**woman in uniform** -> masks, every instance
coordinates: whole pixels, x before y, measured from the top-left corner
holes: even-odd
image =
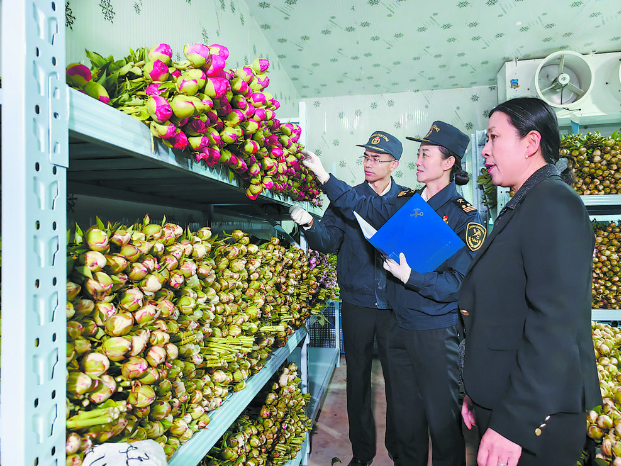
[[[383,266],[395,276],[388,279],[387,290],[388,300],[394,314],[388,345],[393,402],[395,407],[394,421],[397,426],[397,452],[396,465],[411,466],[427,466],[429,437],[431,437],[433,466],[465,466],[465,451],[458,397],[460,381],[458,362],[459,347],[457,298],[459,287],[476,249],[481,246],[485,233],[478,212],[456,192],[456,183],[467,184],[468,176],[461,168],[461,161],[470,139],[455,127],[437,120],[424,138],[407,138],[421,142],[417,162],[417,180],[426,184],[420,194],[460,237],[466,245],[432,272],[420,273],[410,269],[402,253],[399,263],[388,259]],[[409,190],[403,191],[396,198],[362,197],[346,184],[325,172],[318,158],[313,153],[306,153],[304,163],[316,174],[333,206],[340,209],[345,216],[354,219],[353,209],[376,228],[380,227],[416,192]]]
[[[602,404],[590,327],[591,309],[592,258],[594,238],[588,214],[580,198],[570,186],[573,176],[571,167],[561,173],[555,165],[559,158],[560,138],[556,116],[552,108],[538,98],[517,98],[498,105],[491,113],[487,131],[488,140],[482,153],[494,185],[512,187],[515,194],[498,215],[493,230],[477,254],[463,282],[459,297],[459,305],[465,327],[466,339],[464,386],[467,395],[462,406],[462,415],[467,428],[477,425],[481,438],[478,454],[478,466],[575,465],[585,442],[587,409]]]

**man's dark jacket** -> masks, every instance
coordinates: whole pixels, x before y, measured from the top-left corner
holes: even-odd
[[[337,261],[337,273],[341,299],[345,302],[369,308],[389,309],[387,300],[386,287],[387,274],[380,255],[363,235],[357,221],[348,219],[330,204],[320,221],[315,221],[310,229],[303,231],[310,248],[325,253],[331,253],[338,252]],[[379,196],[366,181],[353,188],[357,193],[363,196]],[[394,197],[406,188],[396,184],[392,179],[391,188],[383,197]]]

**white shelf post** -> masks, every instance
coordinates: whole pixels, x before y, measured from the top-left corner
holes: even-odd
[[[2,67],[4,71],[2,113],[2,230],[4,267],[2,271],[2,329],[1,444],[3,464],[14,466],[48,466],[65,464],[66,330],[66,171],[68,164],[68,104],[65,81],[65,2],[61,0],[15,0],[2,2]]]

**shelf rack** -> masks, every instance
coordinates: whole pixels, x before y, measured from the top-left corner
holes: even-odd
[[[221,165],[211,168],[200,162],[196,162],[191,154],[170,149],[151,134],[148,126],[134,118],[69,87],[69,134],[71,162],[67,174],[67,188],[71,193],[205,211],[214,206],[226,209],[227,214],[265,218],[273,220],[289,220],[289,208],[294,202],[287,196],[265,190],[256,201],[249,201],[238,177],[230,180],[228,168]],[[321,216],[321,209],[307,202],[295,203],[316,216]]]
[[[217,409],[210,413],[210,422],[207,428],[194,434],[191,439],[177,450],[169,462],[169,466],[185,466],[198,464],[226,431],[232,422],[234,422],[247,405],[256,395],[283,363],[292,352],[306,337],[306,330],[300,327],[288,340],[285,346],[277,350],[272,354],[262,370],[248,379],[246,388],[240,392],[236,392]]]
[[[616,194],[614,195],[582,195],[580,196],[589,213],[591,220],[597,220],[604,221],[621,219],[621,195]],[[596,321],[621,321],[621,309],[592,309],[591,314],[591,320]]]
[[[288,218],[288,208],[295,203],[319,217],[321,210],[306,203],[293,202],[289,197],[266,192],[255,201],[248,200],[238,180],[230,180],[226,169],[201,166],[188,154],[171,150],[152,138],[146,125],[116,110],[67,87],[65,83],[65,3],[52,0],[19,0],[2,4],[2,68],[12,71],[4,76],[1,98],[3,116],[2,135],[2,164],[3,218],[2,235],[5,245],[2,258],[11,265],[2,271],[2,308],[12,310],[3,314],[2,351],[7,356],[2,365],[0,445],[3,463],[13,466],[53,466],[65,463],[66,333],[66,270],[67,192],[174,207],[213,211],[213,206],[225,209],[227,214],[266,219],[275,223]],[[215,412],[209,429],[188,442],[173,460],[176,464],[192,466],[199,444],[212,439],[210,430],[223,426],[250,393],[242,391],[226,403],[231,407]],[[252,384],[257,386],[270,370],[255,375]],[[286,358],[287,347],[276,352],[275,359]],[[302,336],[297,332],[291,343]],[[291,464],[300,464],[297,457]]]

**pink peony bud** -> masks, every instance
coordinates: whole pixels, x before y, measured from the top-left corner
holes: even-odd
[[[134,313],[134,318],[137,324],[143,326],[152,322],[159,316],[159,310],[155,305],[150,303],[145,305],[139,309]]]
[[[189,137],[188,140],[189,144],[193,150],[198,151],[202,151],[203,148],[207,147],[210,143],[210,141],[208,137],[204,136],[196,136],[194,137]]]
[[[226,116],[224,122],[226,126],[236,127],[240,125],[245,119],[245,114],[240,110],[236,109],[232,109]]]
[[[161,83],[157,82],[156,82],[149,85],[145,88],[145,93],[148,95],[160,95],[163,91],[160,87]]]
[[[83,88],[87,83],[91,81],[92,77],[90,69],[84,65],[77,63],[72,63],[67,66],[66,71],[66,78],[67,84],[74,87]]]
[[[248,107],[248,103],[246,99],[241,95],[235,95],[231,101],[232,102],[230,102],[233,108],[237,109],[244,110]]]
[[[245,121],[240,124],[243,129],[245,134],[256,134],[260,126],[258,121],[251,119]],[[262,137],[262,141],[266,138]],[[261,142],[258,139],[257,142]]]
[[[194,96],[198,93],[199,87],[198,81],[194,79],[189,79],[183,74],[176,80],[176,87],[179,93],[189,96]]]
[[[209,46],[209,47],[211,54],[220,56],[226,60],[229,56],[229,51],[227,47],[217,44],[213,44]]]
[[[100,252],[107,251],[109,247],[109,239],[108,234],[104,231],[93,227],[88,230],[85,235],[85,239],[88,246],[91,250]]]
[[[171,106],[174,114],[177,118],[182,119],[189,118],[195,114],[196,109],[192,99],[188,96],[182,95],[176,95],[171,102]]]
[[[134,319],[131,313],[125,312],[120,312],[108,318],[105,324],[105,330],[108,335],[113,336],[120,336],[127,335],[131,331],[134,324]]]
[[[257,81],[261,88],[265,89],[266,88],[269,86],[269,77],[264,75],[259,76],[258,74],[256,77]]]
[[[208,77],[205,84],[204,93],[208,96],[212,98],[221,98],[226,94],[228,81],[222,78],[214,77]]]
[[[260,92],[256,92],[251,95],[250,99],[250,103],[256,107],[261,107],[265,106],[266,101],[265,99],[265,95]]]
[[[173,138],[165,139],[163,140],[164,144],[174,149],[183,151],[187,148],[188,144],[188,140],[186,135],[180,130],[178,130]]]
[[[213,55],[211,61],[210,65],[208,67],[204,68],[207,76],[212,77],[221,77],[224,69],[226,65],[226,59],[218,55]]]
[[[256,110],[255,106],[250,103],[248,103],[248,105],[244,112],[246,119],[247,119],[251,118],[254,114]]]
[[[154,61],[159,60],[165,64],[169,63],[172,57],[172,48],[167,44],[161,44],[150,49],[147,56],[150,61]]]
[[[92,378],[96,378],[102,375],[108,370],[110,366],[110,362],[104,354],[95,352],[90,352],[83,357],[81,361],[81,367],[83,371],[87,375]]]
[[[190,118],[187,124],[182,128],[184,132],[188,136],[198,136],[204,134],[208,131],[209,121],[206,115],[198,115],[200,116]]]
[[[235,77],[241,78],[242,79],[248,84],[253,80],[254,76],[253,69],[249,67],[243,67],[235,70]]]
[[[159,346],[155,345],[150,348],[148,353],[146,357],[147,362],[153,367],[155,367],[161,364],[166,361],[167,354],[166,350],[163,346]]]
[[[270,60],[259,57],[255,59],[251,65],[252,69],[254,70],[256,74],[261,74],[267,71],[269,67],[269,61]]]
[[[247,197],[251,200],[256,200],[258,197],[260,193],[261,192],[254,192],[249,188],[247,188],[245,193]],[[252,185],[250,186],[254,186],[256,185]]]
[[[249,155],[258,153],[259,147],[259,146],[257,142],[251,139],[247,140],[246,139],[241,147],[241,148],[244,153]]]
[[[239,77],[235,77],[231,82],[231,87],[232,91],[243,96],[248,90],[248,86],[245,80]]]
[[[163,61],[159,60],[155,60],[146,63],[143,67],[143,75],[147,80],[154,81],[162,82],[167,80],[169,75],[169,70],[167,65]]]
[[[78,262],[83,265],[87,268],[92,272],[96,272],[102,270],[106,265],[107,261],[105,256],[100,252],[91,250],[84,253],[79,256]]]
[[[260,122],[263,121],[267,120],[267,114],[265,109],[263,108],[256,108],[255,111],[254,115],[251,117],[255,120]]]
[[[266,176],[262,178],[262,184],[264,188],[265,189],[269,190],[272,189],[273,185],[272,177]]]
[[[210,64],[212,59],[210,49],[207,45],[198,43],[191,45],[184,45],[183,52],[188,61],[196,68],[208,67]]]
[[[179,69],[172,67],[168,69],[170,74],[175,80],[177,79],[181,76],[181,72]]]
[[[242,137],[239,133],[239,129],[237,128],[226,126],[220,133],[222,140],[227,144],[233,144],[237,142]]]
[[[110,360],[115,361],[120,361],[124,359],[127,353],[131,350],[132,346],[130,337],[121,337],[113,337],[109,338],[103,342],[102,347],[103,352]]]
[[[267,175],[271,176],[277,173],[278,164],[272,159],[268,157],[265,157],[262,161],[262,165],[263,169]]]
[[[153,135],[159,138],[163,139],[167,139],[172,137],[176,134],[177,130],[176,126],[169,121],[164,122],[166,123],[160,124],[153,121],[150,124],[150,130]]]
[[[147,110],[149,114],[157,123],[161,124],[169,120],[173,113],[171,106],[167,99],[154,95],[153,95],[148,98],[146,105]]]
[[[219,162],[221,155],[220,151],[218,147],[209,147],[210,160],[208,163],[209,166],[214,166]]]
[[[148,363],[144,358],[137,356],[131,356],[129,360],[122,365],[121,368],[122,375],[126,378],[137,378],[142,376],[146,372],[149,367]]]

